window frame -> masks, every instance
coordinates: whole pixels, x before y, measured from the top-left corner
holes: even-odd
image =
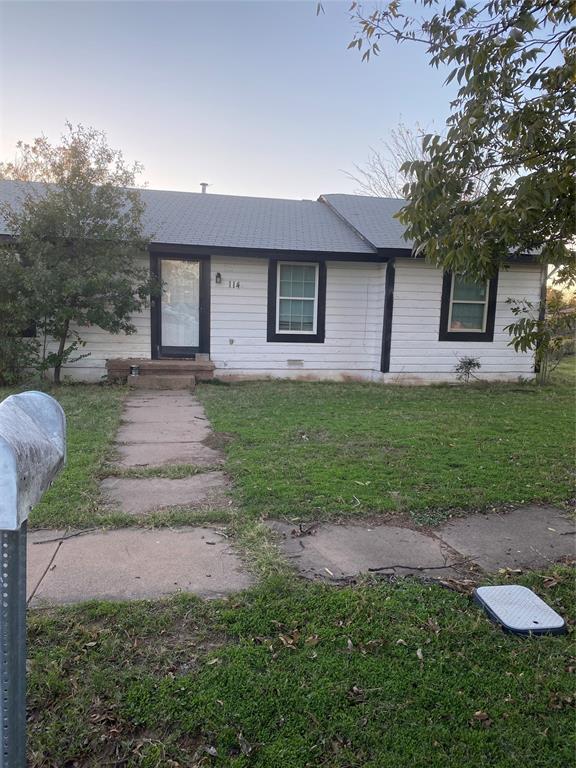
[[[267,330],[267,342],[302,343],[324,343],[325,337],[326,268],[326,263],[322,260],[306,260],[282,259],[269,259],[268,272],[268,307]],[[292,266],[314,266],[316,270],[316,283],[314,300],[313,331],[297,331],[289,330],[283,331],[279,329],[280,281],[281,265]],[[303,297],[304,300],[311,300],[313,297]],[[298,301],[298,297],[283,297],[287,299],[294,298]]]
[[[452,314],[455,273],[448,271],[443,276],[440,319],[439,341],[492,342],[494,335],[495,316],[498,284],[498,273],[492,278],[486,281],[487,287],[487,293],[485,302],[458,300],[454,303],[484,304],[483,330],[451,330],[450,325]]]
[[[318,296],[319,274],[319,263],[306,264],[295,262],[289,262],[279,261],[277,265],[276,315],[276,334],[286,334],[315,335],[317,331],[317,318]],[[314,267],[314,297],[282,296],[280,292],[282,268],[289,266],[301,266]],[[280,329],[280,304],[281,300],[289,300],[313,302],[313,326],[311,331],[307,330],[302,330],[298,331],[293,329],[285,330]]]

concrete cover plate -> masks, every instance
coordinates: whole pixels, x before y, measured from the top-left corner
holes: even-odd
[[[477,588],[474,592],[475,599],[484,607],[490,617],[496,622],[502,625],[504,629],[516,634],[558,634],[566,631],[565,623],[562,617],[530,589],[519,585],[497,585]]]

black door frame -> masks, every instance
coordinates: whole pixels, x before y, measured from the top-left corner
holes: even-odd
[[[160,294],[151,300],[151,359],[194,358],[197,353],[210,353],[210,256],[191,256],[167,252],[162,253],[150,253],[150,269],[153,276],[159,279],[161,274],[161,259],[199,262],[199,347],[174,347],[162,350],[161,307],[162,298]]]

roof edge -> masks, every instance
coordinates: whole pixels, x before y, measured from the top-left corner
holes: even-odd
[[[359,238],[377,253],[380,249],[372,242],[359,230],[332,205],[325,195],[319,195],[317,202],[321,203],[327,206],[330,211],[340,220],[347,225],[348,228]]]

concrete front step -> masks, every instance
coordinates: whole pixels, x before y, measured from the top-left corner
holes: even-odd
[[[140,378],[152,376],[193,376],[199,380],[212,379],[215,365],[206,355],[197,354],[194,359],[163,359],[153,360],[141,358],[109,359],[106,363],[107,372],[109,380],[120,380],[124,381],[129,377],[131,366],[138,366]]]
[[[148,375],[131,376],[127,376],[127,382],[130,387],[135,389],[152,390],[182,390],[193,391],[196,384],[196,377],[194,376],[180,374],[170,375],[156,375],[146,374]]]

